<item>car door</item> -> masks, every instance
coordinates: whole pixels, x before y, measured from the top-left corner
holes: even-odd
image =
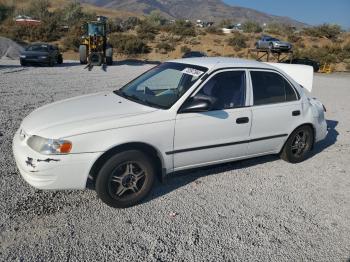
[[[265,70],[251,70],[250,73],[253,97],[252,116],[251,140],[248,151],[250,155],[269,153],[275,153],[279,151],[283,145],[291,131],[296,127],[300,121],[302,111],[301,102],[298,93],[289,81],[283,76],[277,72]]]
[[[200,96],[208,96],[216,99],[212,109],[206,112],[192,113],[178,113],[176,118],[174,144],[174,150],[168,153],[173,154],[174,167],[175,171],[177,170],[227,161],[245,156],[247,153],[249,135],[251,124],[251,111],[250,107],[246,107],[246,101],[248,98],[246,86],[247,86],[247,75],[245,70],[224,70],[216,73],[208,79],[205,82],[198,90],[199,90],[192,98]]]

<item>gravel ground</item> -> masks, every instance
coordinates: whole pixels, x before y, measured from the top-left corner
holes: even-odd
[[[313,156],[303,163],[292,165],[272,156],[237,162],[189,172],[168,178],[164,184],[159,184],[145,203],[132,208],[121,210],[110,208],[98,200],[93,190],[45,192],[33,189],[20,178],[12,156],[11,140],[22,119],[34,109],[47,103],[74,96],[104,90],[114,90],[152,65],[121,63],[107,68],[107,72],[95,67],[90,73],[77,63],[71,62],[55,68],[37,67],[21,68],[17,62],[0,60],[0,200],[0,261],[69,261],[84,260],[133,261],[137,260],[156,261],[228,261],[237,260],[282,261],[287,260],[350,261],[350,116],[350,74],[316,75],[313,93],[326,104],[328,123],[331,129],[325,141],[316,145]]]

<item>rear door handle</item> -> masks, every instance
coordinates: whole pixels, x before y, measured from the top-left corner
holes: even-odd
[[[242,118],[237,118],[236,121],[237,124],[244,124],[249,122],[249,118],[247,117],[240,117]]]
[[[292,116],[299,116],[301,114],[300,110],[297,110],[292,112]]]

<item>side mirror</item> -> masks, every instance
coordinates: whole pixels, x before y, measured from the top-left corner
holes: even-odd
[[[212,105],[211,101],[207,99],[191,99],[185,103],[182,107],[180,111],[180,113],[192,113],[205,112],[211,109]]]

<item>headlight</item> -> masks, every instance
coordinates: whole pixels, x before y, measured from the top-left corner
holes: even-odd
[[[24,55],[20,55],[20,58],[26,58],[26,56]]]
[[[46,59],[48,57],[46,56],[39,56],[39,59]]]
[[[57,139],[49,139],[34,135],[29,138],[27,142],[28,146],[34,150],[40,153],[49,155],[52,154],[66,154],[70,152],[72,148],[72,144],[70,141]]]

